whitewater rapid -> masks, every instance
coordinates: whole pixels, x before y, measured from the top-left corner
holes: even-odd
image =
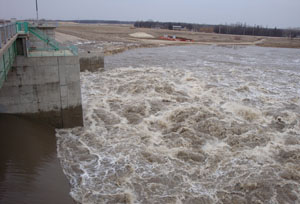
[[[192,46],[188,47],[157,48],[134,50],[111,58],[111,65],[103,72],[81,72],[82,95],[84,115],[84,127],[57,130],[57,150],[63,169],[72,186],[71,194],[74,199],[81,203],[239,203],[300,203],[300,193],[300,80],[299,50],[249,47],[234,48],[210,46]]]

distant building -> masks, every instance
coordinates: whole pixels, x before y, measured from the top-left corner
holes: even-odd
[[[173,24],[172,29],[175,30],[182,30],[182,26],[174,26]]]

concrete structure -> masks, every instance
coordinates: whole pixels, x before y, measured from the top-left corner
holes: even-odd
[[[53,39],[54,35],[54,27],[48,26],[41,29],[34,28],[31,34],[24,32],[15,36],[9,40],[14,40],[15,44],[16,56],[13,64],[5,76],[5,81],[0,89],[0,113],[7,114],[12,114],[24,116],[48,122],[51,125],[58,128],[69,128],[83,125],[82,109],[81,102],[80,77],[80,70],[79,57],[73,49],[69,50],[53,41],[50,42],[46,36],[49,34]],[[57,49],[50,48],[47,43],[48,41],[58,47]],[[0,51],[3,51],[5,47],[9,46],[11,42],[7,42]],[[36,49],[29,49],[28,45],[37,46]],[[40,32],[35,36],[33,33]]]
[[[50,57],[31,57],[17,56],[15,63],[10,71],[6,82],[0,90],[0,112],[3,113],[17,114],[40,119],[47,121],[52,125],[56,127],[63,127],[65,128],[83,125],[82,116],[80,81],[80,70],[78,60],[78,56],[58,57],[54,56]]]
[[[85,53],[81,53],[79,58],[80,66],[80,71],[87,71],[85,70],[92,72],[98,71],[100,69],[104,69],[104,57],[103,53],[95,52],[87,52]]]
[[[39,49],[51,48],[50,47],[46,42],[45,42],[39,39],[38,37],[31,33],[29,33],[29,37],[30,41],[29,45],[29,49],[33,50],[38,48]],[[51,25],[47,26],[44,26],[41,25],[37,26],[33,26],[39,29],[42,33],[52,39],[55,39],[55,31],[56,27]]]

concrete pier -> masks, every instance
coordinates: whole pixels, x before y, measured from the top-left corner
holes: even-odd
[[[38,48],[39,49],[43,48],[43,49],[51,47],[45,42],[40,40],[38,37],[31,33],[29,33],[30,43],[29,42],[29,47],[30,49],[34,49]],[[50,25],[44,26],[40,25],[38,26],[37,24],[36,28],[38,28],[41,33],[48,36],[49,38],[54,39],[55,39],[55,31],[56,27],[54,25]]]
[[[94,72],[102,69],[103,71],[104,67],[104,54],[99,52],[87,52],[83,53],[80,53],[79,57],[80,67],[80,71],[82,72],[88,70],[86,71]]]
[[[5,113],[22,115],[47,121],[52,125],[56,127],[63,127],[65,128],[83,125],[81,100],[80,81],[80,70],[78,56],[56,57],[57,56],[45,57],[31,57],[17,56],[16,60],[11,70],[8,75],[7,80],[0,90],[0,112]]]
[[[54,40],[55,33],[54,30],[57,27],[50,25],[36,25],[25,22],[24,22],[9,25],[16,26],[14,30],[19,30],[9,41],[5,41],[0,50],[0,54],[2,53],[0,60],[3,58],[0,69],[3,79],[0,88],[0,113],[19,115],[45,121],[51,125],[58,128],[70,128],[83,125],[80,80],[80,66],[78,54],[76,47],[72,46],[63,46]],[[10,49],[7,54],[8,47]]]

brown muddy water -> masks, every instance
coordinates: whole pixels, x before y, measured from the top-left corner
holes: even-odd
[[[55,130],[53,128],[35,121],[26,120],[18,117],[0,114],[0,128],[1,132],[0,143],[0,203],[7,204],[61,204],[73,204],[74,202],[69,194],[70,188],[68,181],[63,173],[58,158],[57,160]]]
[[[106,70],[102,72],[85,72],[81,74],[84,117],[85,128],[57,130],[57,147],[64,171],[71,183],[71,196],[80,203],[108,203],[191,204],[202,203],[239,204],[248,203],[291,204],[300,203],[300,50],[290,49],[247,47],[187,46],[185,47],[169,47],[133,50],[106,58]]]

